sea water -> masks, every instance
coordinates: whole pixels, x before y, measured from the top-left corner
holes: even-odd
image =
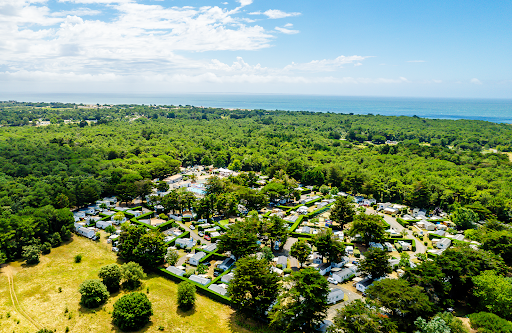
[[[238,109],[253,109],[324,112],[404,116],[417,116],[427,118],[452,119],[472,119],[508,123],[512,123],[512,99],[466,99],[444,98],[412,98],[390,97],[364,97],[305,95],[257,94],[212,94],[208,93],[196,94],[71,94],[8,94],[0,93],[0,100],[16,100],[20,102],[61,102],[65,103],[104,104],[186,105]]]

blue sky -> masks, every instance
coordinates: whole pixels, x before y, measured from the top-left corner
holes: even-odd
[[[197,92],[315,94],[377,96],[512,98],[512,1],[343,1],[287,1],[248,0],[206,1],[174,0],[0,0],[0,89],[5,92],[36,92],[189,93]]]

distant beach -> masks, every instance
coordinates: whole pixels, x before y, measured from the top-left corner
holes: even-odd
[[[127,104],[188,105],[209,107],[249,109],[326,112],[364,114],[376,114],[394,116],[417,116],[427,118],[450,119],[469,119],[482,120],[501,123],[512,123],[512,99],[468,99],[432,98],[371,97],[326,96],[316,95],[247,94],[117,94],[9,94],[0,92],[0,100],[15,100],[19,102],[54,102],[96,104]]]

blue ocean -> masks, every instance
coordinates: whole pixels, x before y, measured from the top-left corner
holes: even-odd
[[[332,96],[310,95],[253,94],[212,94],[208,93],[198,94],[66,94],[8,94],[0,92],[0,100],[16,100],[22,102],[55,102],[97,104],[127,104],[188,105],[210,107],[229,108],[324,112],[384,115],[403,116],[417,116],[427,118],[452,119],[473,119],[504,123],[512,123],[512,99],[462,99],[438,98],[367,97]]]

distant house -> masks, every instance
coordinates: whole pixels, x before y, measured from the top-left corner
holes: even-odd
[[[323,275],[324,275],[330,272],[332,267],[330,263],[322,263],[316,268],[318,269],[320,274]]]
[[[175,174],[177,175],[169,176],[167,180],[168,184],[173,184],[178,182],[182,180],[183,180],[183,176],[180,174]]]
[[[444,237],[446,233],[444,230],[438,230],[432,233],[435,234],[439,236]]]
[[[305,215],[308,213],[308,207],[306,206],[300,206],[296,211],[298,214]]]
[[[221,176],[224,177],[228,177],[232,175],[234,172],[234,171],[227,169],[223,168],[219,168],[219,169],[213,171],[216,172]]]
[[[189,249],[193,247],[195,243],[193,239],[191,238],[179,238],[181,239],[177,239],[175,242],[176,247],[186,248]]]
[[[227,258],[217,267],[222,270],[225,271],[231,267],[235,262],[236,261],[232,258]]]
[[[224,287],[224,285],[212,284],[207,288],[223,296],[225,296],[227,293],[227,288]]]
[[[385,241],[384,246],[386,249],[386,250],[390,252],[394,250],[392,249],[394,249],[392,244],[388,242],[386,242]]]
[[[137,210],[127,210],[126,213],[128,214],[135,215],[133,216],[138,217],[142,215],[142,212]]]
[[[202,285],[206,285],[211,282],[211,278],[210,280],[209,278],[197,275],[191,275],[189,278],[190,280],[200,284]]]
[[[123,216],[121,220],[116,220],[115,218],[115,214],[111,216],[111,220],[113,224],[117,225],[123,223],[127,221],[127,218]]]
[[[80,227],[76,230],[78,234],[86,237],[90,239],[94,239],[95,237],[96,232],[95,231],[93,228]]]
[[[85,208],[85,213],[89,215],[94,215],[96,214],[96,210],[95,207],[89,207]]]
[[[304,226],[302,229],[302,233],[309,234],[311,233],[311,228],[308,226]]]
[[[331,289],[327,297],[327,304],[334,304],[344,299],[344,292],[340,289],[336,288],[332,288],[334,289]]]
[[[356,289],[361,292],[364,293],[369,286],[373,284],[374,280],[370,278],[366,278],[356,283]]]
[[[401,246],[403,250],[407,251],[411,250],[411,246],[412,247],[410,243],[403,241],[398,241],[398,244]]]
[[[204,251],[211,252],[215,251],[217,248],[217,244],[213,243],[215,244],[211,244],[205,247],[204,250]]]
[[[378,243],[370,242],[369,244],[371,248],[377,248],[381,250],[385,249],[384,248],[382,244]]]
[[[221,277],[221,282],[225,283],[229,283],[234,277],[234,273],[230,272],[231,273],[226,274]]]
[[[277,261],[276,265],[281,265],[282,269],[287,268],[287,259],[289,259],[285,256],[279,256],[278,258],[277,256]]]
[[[86,211],[76,211],[78,212],[74,212],[73,215],[77,217],[82,219],[85,218],[86,213],[84,212]]]
[[[458,234],[454,236],[453,239],[456,240],[460,241],[464,241],[464,235],[460,234]]]
[[[444,238],[437,242],[437,248],[442,249],[447,249],[451,244],[451,240],[448,238]]]
[[[352,246],[346,246],[345,251],[348,255],[352,255],[354,250],[354,247]]]
[[[211,239],[212,238],[220,237],[222,235],[217,231],[213,232],[211,232],[210,235]]]
[[[332,268],[340,268],[347,264],[349,262],[349,258],[347,257],[343,257],[341,261],[337,263],[331,263]]]
[[[189,258],[189,262],[191,265],[198,266],[200,262],[201,259],[206,256],[206,253],[204,252],[197,252],[199,253],[195,253],[193,256]]]
[[[112,222],[110,221],[97,221],[96,223],[96,227],[98,228],[105,229],[110,226],[112,226]]]
[[[390,215],[397,214],[399,210],[391,207],[388,207],[383,209],[383,213]]]
[[[185,273],[185,271],[174,266],[170,266],[166,268],[166,270],[174,274],[179,276],[183,276]]]
[[[351,276],[355,276],[355,275],[357,268],[358,267],[354,266],[349,268],[344,268],[344,269],[338,272],[333,273],[332,276],[334,279],[340,283],[350,278]]]
[[[435,230],[435,224],[432,223],[427,221],[423,221],[424,223],[424,227],[427,231],[431,231]]]

